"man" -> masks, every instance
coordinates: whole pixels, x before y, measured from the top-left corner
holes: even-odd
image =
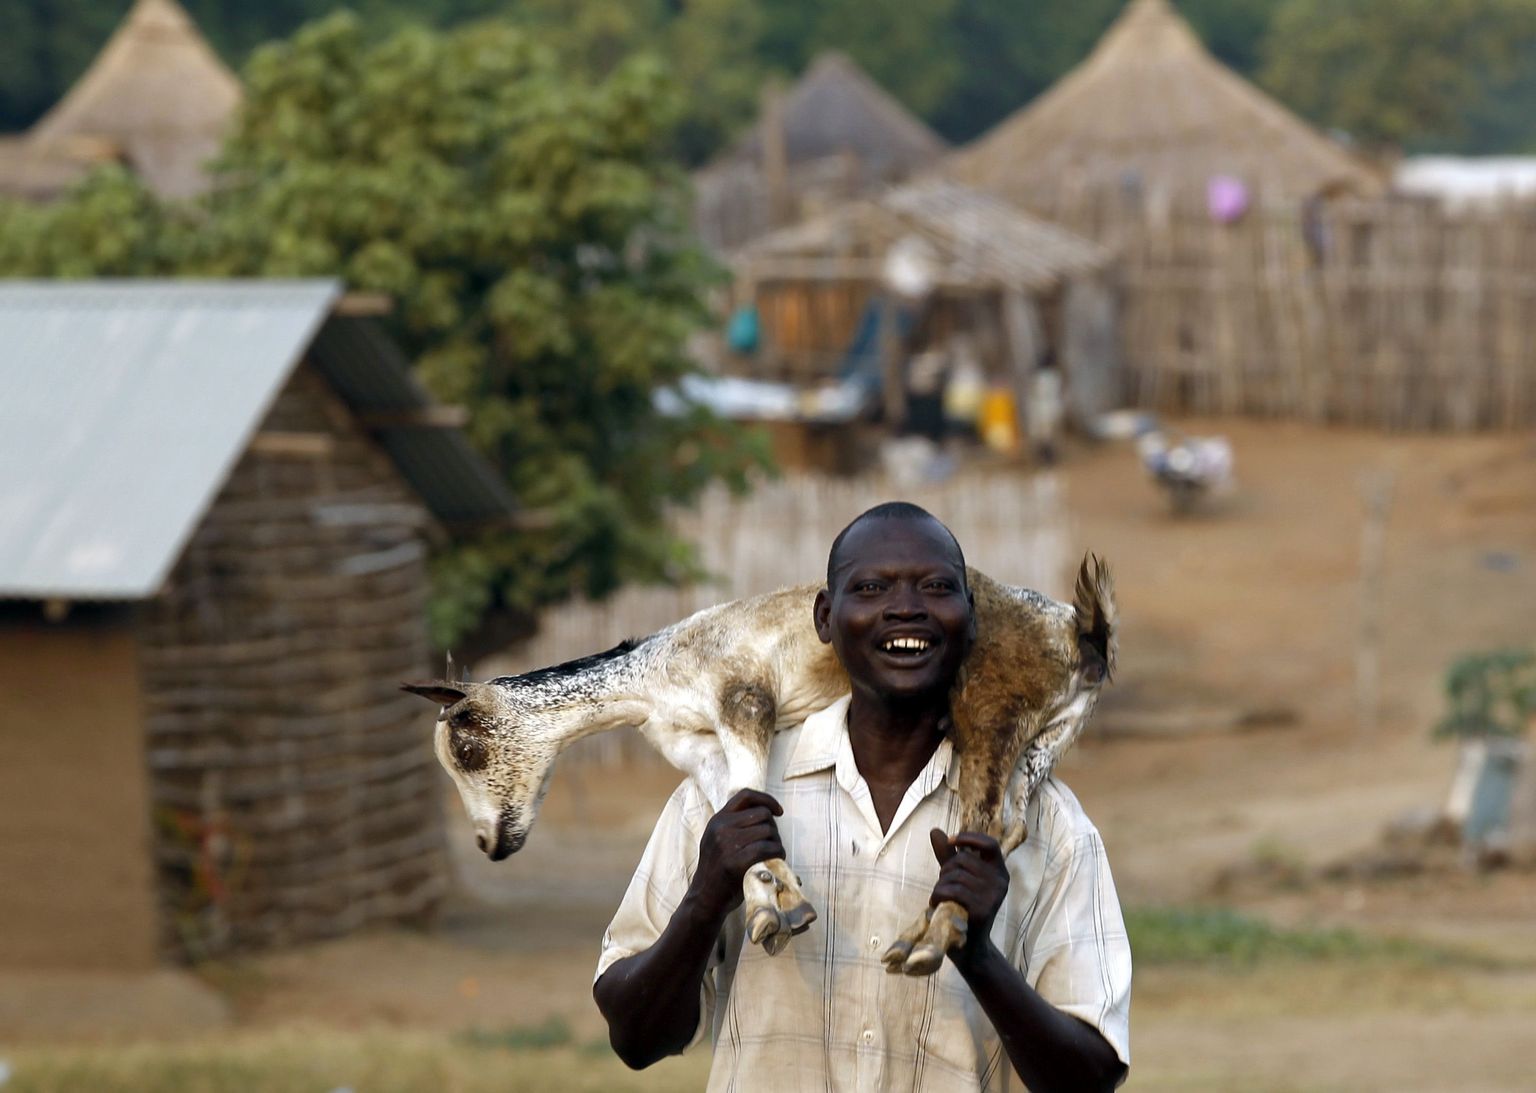
[[[682,1050],[710,1030],[715,1044],[710,1090],[931,1090],[1008,1088],[1008,1063],[1032,1091],[1110,1089],[1124,1078],[1128,1064],[1129,948],[1101,840],[1072,794],[1056,779],[1047,780],[1028,810],[1030,837],[1005,860],[996,841],[978,833],[947,834],[959,812],[947,726],[949,689],[974,637],[973,608],[960,547],[944,525],[918,507],[893,502],[860,515],[834,542],[813,616],[821,641],[830,642],[852,680],[851,694],[774,738],[768,769],[768,793],[742,791],[716,815],[691,783],[684,783],[667,804],[605,941],[593,993],[620,1058],[637,1069]],[[777,958],[742,942],[741,881],[747,867],[776,856],[788,859],[821,917]],[[969,913],[969,936],[932,978],[889,976],[879,957],[926,901],[956,900]],[[918,651],[891,647],[896,637],[923,639]]]

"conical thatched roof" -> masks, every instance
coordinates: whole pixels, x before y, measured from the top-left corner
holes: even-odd
[[[935,286],[948,289],[1011,288],[1046,292],[1069,278],[1093,272],[1108,263],[1108,254],[1101,247],[1066,230],[1027,215],[992,195],[944,181],[928,180],[890,190],[878,197],[849,202],[803,223],[772,232],[742,249],[733,265],[748,280],[881,280],[892,247],[919,240],[931,263]]]
[[[710,165],[695,174],[695,226],[702,241],[724,254],[776,227],[795,221],[810,212],[904,179],[938,162],[948,148],[942,139],[894,99],[845,55],[830,52],[821,54],[792,88],[788,89],[734,145]],[[782,136],[781,157],[774,163],[767,137],[774,131],[774,126]]]
[[[1168,0],[1131,0],[1089,57],[1048,91],[951,158],[945,169],[952,178],[990,190],[1028,207],[1051,208],[1073,192],[1138,186],[1145,195],[1176,200],[1204,194],[1209,180],[1218,174],[1239,178],[1266,200],[1298,199],[1332,188],[1372,194],[1383,188],[1383,180],[1355,158],[1211,56]]]
[[[876,175],[887,178],[903,175],[938,158],[948,148],[943,140],[888,93],[848,57],[835,51],[819,55],[801,78],[784,96],[782,113],[787,163],[792,166],[844,153],[852,153]],[[740,139],[726,158],[762,162],[764,120],[760,120]]]
[[[84,141],[106,143],[155,191],[167,197],[188,197],[207,187],[203,166],[216,152],[243,94],[237,78],[211,49],[184,10],[173,0],[137,0],[129,14],[80,80],[27,134],[26,141],[40,159],[56,162],[70,157],[61,150]]]

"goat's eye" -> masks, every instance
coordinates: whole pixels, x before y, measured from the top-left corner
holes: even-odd
[[[472,736],[461,736],[453,741],[452,750],[455,760],[464,771],[477,771],[486,765],[486,752],[483,742]]]

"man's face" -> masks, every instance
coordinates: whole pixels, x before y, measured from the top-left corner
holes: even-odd
[[[882,698],[926,696],[949,690],[974,637],[972,601],[965,584],[963,565],[953,540],[937,521],[921,519],[875,519],[855,524],[842,541],[828,587],[815,600],[815,621],[821,641],[830,642],[856,687]]]

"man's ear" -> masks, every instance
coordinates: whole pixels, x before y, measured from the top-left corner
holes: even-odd
[[[978,633],[974,595],[968,587],[966,593],[969,609],[969,621],[967,635],[968,645],[974,646]]]
[[[830,596],[828,590],[823,587],[816,595],[813,606],[813,620],[818,637],[823,644],[830,644],[832,640],[832,632],[830,620]]]

